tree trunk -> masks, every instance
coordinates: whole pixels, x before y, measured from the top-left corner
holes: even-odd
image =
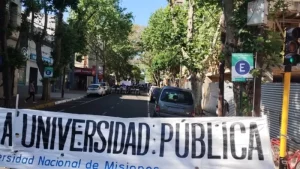
[[[62,40],[63,32],[62,28],[63,20],[63,14],[64,10],[62,9],[61,8],[57,14],[57,24],[55,32],[55,53],[54,66],[53,64],[55,71],[53,72],[60,72],[60,68],[61,52]]]
[[[12,80],[11,87],[12,85],[11,90],[11,94],[13,97],[14,93],[14,89],[15,85],[14,84],[15,80],[14,82],[15,76],[15,70],[16,70],[12,65],[10,69],[11,69],[11,78]]]
[[[202,108],[201,104],[202,98],[202,83],[203,85],[202,80],[203,82],[202,78],[197,75],[197,73],[193,72],[191,76],[191,82],[192,92],[194,96],[195,110],[197,115],[201,114],[202,112]]]
[[[5,99],[4,100],[4,107],[12,107],[12,102],[11,87],[12,81],[11,76],[11,72],[9,64],[9,60],[7,52],[7,34],[8,18],[6,9],[6,5],[7,1],[5,0],[1,0],[0,3],[0,23],[1,27],[0,32],[0,54],[2,55],[3,63],[2,62],[3,70],[2,74],[3,86],[3,91]]]
[[[42,97],[41,99],[46,101],[50,100],[50,80],[49,78],[45,78],[42,80],[43,88],[42,93]]]
[[[224,17],[226,28],[226,37],[224,50],[225,60],[228,67],[231,67],[231,54],[233,53],[237,43],[236,39],[234,35],[235,28],[234,27],[231,23],[232,21],[234,6],[233,0],[225,0],[223,1],[224,7]],[[239,84],[237,83],[233,83],[234,98],[235,102],[236,113],[238,113],[239,109],[238,102],[239,104]]]
[[[103,65],[103,81],[107,81],[108,80],[108,76],[106,74],[106,64],[104,60]]]
[[[43,87],[42,97],[41,99],[46,101],[50,100],[50,80],[48,78],[44,78],[44,71],[45,67],[42,59],[42,51],[41,46],[42,48],[42,43],[39,41],[35,41],[36,47],[37,63],[40,73],[43,79],[42,81]]]
[[[219,90],[218,107],[218,115],[219,117],[224,116],[226,115],[224,111],[224,83],[225,65],[225,61],[221,61],[221,63],[219,67]]]

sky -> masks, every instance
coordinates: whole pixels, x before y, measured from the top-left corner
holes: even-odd
[[[134,17],[134,24],[140,25],[142,26],[146,26],[148,25],[148,21],[152,13],[153,13],[158,9],[167,5],[167,0],[120,0],[121,2],[121,6],[125,8],[127,8],[127,12],[132,12]],[[66,21],[69,15],[70,14],[66,13],[64,15],[64,20]]]
[[[137,24],[143,26],[147,26],[149,18],[150,18],[151,14],[155,12],[158,9],[167,5],[167,0],[121,0],[121,6],[128,9],[127,10],[128,12],[132,12],[134,17],[134,24]]]

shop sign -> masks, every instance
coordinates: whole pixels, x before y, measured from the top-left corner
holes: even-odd
[[[50,63],[48,64],[53,64],[53,59],[49,57],[45,56],[42,56],[42,60],[45,62]],[[36,61],[37,56],[35,55],[37,54],[32,54],[31,52],[30,56],[30,60]]]
[[[77,74],[88,75],[92,76],[94,71],[93,69],[89,68],[75,68],[74,72]]]

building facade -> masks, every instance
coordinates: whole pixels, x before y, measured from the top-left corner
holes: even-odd
[[[42,73],[45,73],[39,71],[38,66],[36,60],[36,46],[34,41],[30,39],[25,39],[23,43],[21,43],[21,47],[24,54],[26,55],[27,59],[26,63],[23,67],[18,70],[18,80],[17,78],[18,86],[18,92],[21,96],[23,95],[27,95],[28,91],[28,87],[31,80],[33,80],[36,88],[36,92],[38,93],[42,93]],[[42,57],[43,61],[49,63],[50,65],[53,64],[53,60],[51,54],[52,50],[53,52],[53,47],[51,43],[52,42],[54,41],[55,23],[55,17],[50,15],[48,17],[48,26],[46,39],[42,47]],[[35,31],[39,31],[42,29],[44,21],[44,17],[41,17],[40,20],[42,22],[36,21],[35,22]],[[30,15],[29,18],[31,17]]]

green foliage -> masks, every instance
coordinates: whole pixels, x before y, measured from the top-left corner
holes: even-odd
[[[234,10],[234,15],[232,23],[236,29],[235,33],[240,42],[237,47],[237,52],[253,52],[251,53],[259,52],[263,53],[263,65],[262,70],[267,72],[271,68],[277,66],[281,63],[281,55],[283,44],[283,40],[280,35],[279,32],[275,32],[270,30],[265,30],[263,34],[259,34],[260,30],[257,26],[247,26],[247,13],[244,11],[247,11],[247,5],[250,0],[244,1],[240,0],[235,2],[237,6],[235,12]],[[253,76],[259,76],[259,70],[252,70]],[[280,6],[278,6],[278,4],[276,8]]]
[[[92,59],[100,61],[104,66],[105,76],[109,73],[114,73],[120,77],[122,72],[130,72],[124,70],[129,69],[129,65],[128,60],[137,53],[137,49],[131,41],[129,41],[129,36],[132,30],[132,20],[133,16],[130,12],[126,12],[125,9],[120,7],[118,0],[92,0],[88,1],[84,0],[80,0],[77,9],[72,12],[71,19],[70,23],[74,23],[74,25],[83,27],[81,34],[84,36],[80,37],[87,45],[90,58],[94,55],[94,58]]]
[[[220,9],[217,5],[213,5],[210,3],[202,2],[195,5],[194,22],[193,37],[187,42],[187,28],[188,12],[184,6],[174,6],[173,10],[168,7],[157,10],[151,17],[149,21],[149,25],[143,33],[142,38],[144,50],[150,53],[152,57],[152,63],[148,67],[154,71],[151,72],[162,71],[168,71],[172,73],[175,78],[178,73],[180,64],[184,65],[190,70],[204,70],[206,63],[203,62],[208,56],[214,54],[214,46],[211,45],[217,28],[218,22],[216,22],[215,18],[219,18],[220,14]],[[187,56],[182,53],[183,48]],[[213,12],[214,16],[211,16]]]
[[[142,39],[143,45],[144,50],[150,53],[151,57],[152,63],[147,65],[154,71],[163,71],[161,70],[171,71],[175,70],[175,75],[180,71],[175,69],[180,65],[181,53],[181,46],[183,45],[186,34],[184,27],[185,24],[184,19],[186,16],[186,12],[182,9],[178,7],[174,10],[179,21],[177,23],[178,27],[175,28],[172,23],[172,17],[170,8],[166,7],[158,10],[152,15],[149,21],[149,26],[145,30],[142,35]]]
[[[16,69],[18,69],[24,66],[26,62],[27,58],[25,57],[21,51],[17,50],[16,49],[11,47],[7,47],[7,53],[9,58],[9,62],[8,64]]]
[[[191,70],[198,70],[200,71],[206,69],[207,63],[206,65],[205,59],[212,56],[217,48],[217,45],[213,46],[212,41],[213,43],[215,33],[216,33],[218,25],[219,24],[217,19],[219,19],[221,13],[220,8],[216,5],[212,4],[208,2],[197,3],[195,9],[193,38],[187,43],[186,48],[189,57],[185,58],[186,66]]]

